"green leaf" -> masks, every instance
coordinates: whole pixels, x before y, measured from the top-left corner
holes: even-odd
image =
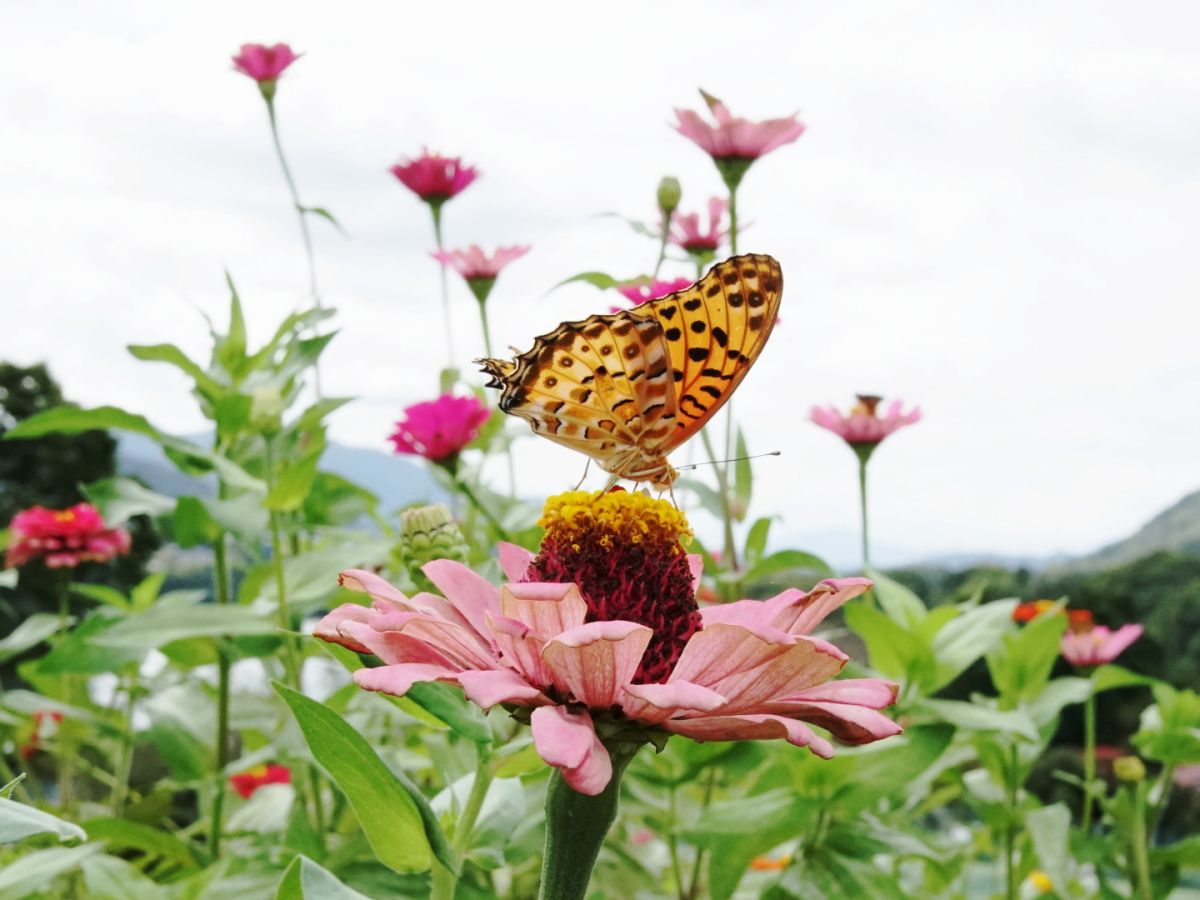
[[[143,416],[130,413],[117,407],[105,406],[92,409],[82,409],[67,405],[59,405],[24,419],[4,434],[4,439],[32,439],[55,433],[75,434],[86,431],[116,429],[131,431],[156,438],[158,433]]]
[[[88,897],[97,900],[157,900],[171,896],[167,887],[158,884],[129,862],[114,856],[98,854],[87,858],[82,862],[83,875]]]
[[[128,345],[127,349],[136,358],[143,361],[162,362],[174,366],[193,379],[197,390],[209,398],[215,398],[230,389],[220,384],[178,348],[170,344],[160,344],[158,345]]]
[[[195,496],[182,496],[177,499],[171,523],[173,538],[180,547],[187,548],[209,544],[216,540],[220,533],[220,528],[210,515],[202,499]]]
[[[1001,645],[986,655],[989,670],[997,690],[1006,703],[1011,706],[1022,700],[1032,699],[1043,689],[1059,656],[1062,636],[1067,627],[1067,617],[1063,615],[1041,615],[1016,631],[1010,630],[1003,635]]]
[[[554,286],[548,294],[568,284],[582,282],[601,289],[611,289],[628,282],[617,279],[605,273],[596,271],[586,271],[565,279]]]
[[[427,805],[422,795],[411,790],[396,777],[357,731],[324,705],[274,681],[275,689],[288,705],[300,727],[313,756],[346,795],[373,850],[380,861],[397,872],[417,872],[430,870],[434,853],[447,868],[455,869],[454,857],[430,812],[428,818],[423,817],[421,807]]]
[[[680,478],[674,483],[681,489],[691,491],[695,496],[697,501],[705,511],[717,518],[722,518],[724,514],[724,506],[719,493],[709,485],[692,478]]]
[[[58,631],[60,626],[60,619],[56,614],[36,613],[27,618],[6,637],[0,640],[0,662],[11,658],[37,645]]]
[[[178,498],[172,523],[173,535],[177,543],[184,547],[213,543],[223,530],[227,531],[238,540],[250,544],[260,541],[267,527],[268,518],[260,497],[251,493],[245,493],[235,497],[224,499],[187,496]]]
[[[276,900],[370,900],[366,896],[347,886],[328,871],[304,855],[297,855],[285,871],[276,893]]]
[[[491,742],[492,734],[486,719],[479,710],[462,696],[461,692],[449,685],[433,682],[418,682],[411,687],[405,696],[446,724],[459,735],[476,743],[486,744]]]
[[[826,562],[818,556],[798,550],[783,549],[762,558],[744,573],[743,580],[748,583],[765,581],[785,573],[804,572],[806,576],[820,578],[833,576],[833,572]]]
[[[927,610],[923,602],[908,588],[873,569],[867,569],[865,574],[875,583],[873,589],[881,609],[891,619],[907,629],[915,629],[927,615]]]
[[[190,732],[178,722],[165,716],[156,718],[151,728],[145,733],[145,737],[152,742],[170,771],[173,778],[182,783],[187,784],[202,782],[208,777],[213,763],[213,754]]]
[[[199,863],[192,848],[173,834],[158,828],[115,817],[101,817],[88,820],[82,825],[93,840],[105,842],[108,851],[135,850],[146,855],[191,869],[199,867]]]
[[[1032,841],[1040,863],[1040,867],[1050,878],[1055,888],[1064,897],[1070,882],[1070,868],[1069,834],[1071,815],[1066,805],[1062,802],[1027,812],[1025,816],[1025,827]]]
[[[290,512],[300,508],[311,489],[317,474],[317,469],[320,459],[320,451],[308,455],[285,467],[265,499],[264,504],[267,509],[280,512]]]
[[[915,703],[915,708],[962,729],[972,731],[991,731],[1015,734],[1033,741],[1039,740],[1038,731],[1028,713],[1023,710],[996,710],[975,702],[923,699]]]
[[[244,374],[245,368],[247,344],[246,326],[241,302],[230,273],[226,272],[226,280],[230,293],[230,312],[228,333],[214,340],[213,360],[237,380]]]
[[[927,642],[886,615],[867,606],[851,604],[843,609],[846,624],[866,643],[871,666],[881,673],[923,686],[933,681],[937,666],[931,648]]]
[[[1091,679],[1093,693],[1098,693],[1109,690],[1134,686],[1152,686],[1158,683],[1157,679],[1139,674],[1117,665],[1109,664],[1098,667],[1092,674]]]
[[[87,834],[79,826],[65,821],[38,809],[9,799],[0,798],[0,844],[14,843],[35,834],[54,834],[61,840],[87,840]]]
[[[135,515],[161,516],[171,512],[175,505],[173,499],[149,490],[131,478],[117,476],[82,486],[82,492],[86,500],[98,508],[109,525],[122,524]]]
[[[127,611],[130,607],[130,599],[116,589],[106,585],[73,582],[70,589],[72,593],[113,607],[118,610]]]
[[[751,570],[762,558],[764,554],[773,517],[761,517],[754,522],[748,532],[744,546],[743,557],[746,567]]]
[[[93,643],[103,646],[151,649],[184,638],[275,634],[278,628],[275,623],[252,609],[241,606],[220,606],[207,604],[188,606],[157,606],[138,614],[130,616],[94,638]]]
[[[76,847],[47,849],[31,852],[7,863],[0,871],[0,900],[24,900],[34,894],[55,895],[47,890],[53,881],[60,875],[73,869],[86,859],[102,850],[102,844],[91,843]]]
[[[105,647],[94,643],[94,639],[119,623],[121,619],[105,611],[90,614],[54,645],[50,652],[37,662],[35,669],[39,675],[90,675],[118,671],[126,665],[140,663],[146,654],[146,648],[123,648]]]
[[[932,640],[932,647],[937,666],[937,676],[929,689],[931,693],[948,684],[980,658],[995,648],[1002,641],[1017,600],[1004,600],[962,610],[935,633]],[[937,614],[935,609],[929,617]]]
[[[321,217],[333,224],[336,229],[344,235],[346,234],[345,230],[330,212],[325,207],[302,207],[303,212]]]
[[[1087,679],[1067,676],[1051,680],[1027,705],[1029,713],[1037,725],[1041,728],[1056,726],[1063,707],[1084,702],[1091,692],[1091,685]]]

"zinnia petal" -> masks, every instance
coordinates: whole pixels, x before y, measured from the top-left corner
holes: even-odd
[[[531,726],[535,747],[540,755],[548,764],[559,768],[565,781],[577,792],[592,796],[600,794],[608,784],[612,776],[612,762],[607,750],[596,735],[592,719],[587,711],[571,712],[560,706],[542,706],[532,712]]]
[[[581,625],[547,642],[542,655],[556,686],[590,708],[603,709],[618,704],[623,689],[633,678],[653,634],[650,628],[636,623],[617,621],[601,621]]]

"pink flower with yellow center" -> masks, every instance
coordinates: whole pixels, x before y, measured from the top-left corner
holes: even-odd
[[[478,175],[477,169],[463,164],[460,158],[448,158],[424,149],[421,156],[410,160],[403,160],[390,168],[391,173],[406,187],[432,206],[439,206],[447,200],[457,195],[472,183]]]
[[[422,569],[443,596],[425,593],[409,598],[377,576],[361,569],[342,573],[341,585],[371,596],[370,608],[347,603],[327,615],[314,630],[318,637],[379,658],[383,665],[354,673],[359,687],[402,697],[418,681],[443,681],[460,685],[469,699],[485,709],[500,705],[531,726],[536,751],[579,794],[599,795],[614,775],[610,748],[679,734],[705,741],[781,738],[828,759],[835,748],[812,724],[849,743],[863,744],[899,733],[900,727],[878,711],[894,702],[897,685],[878,679],[833,680],[848,660],[844,652],[810,633],[831,612],[870,586],[863,578],[825,580],[808,593],[792,589],[766,601],[751,600],[699,610],[694,596],[701,562],[682,545],[691,535],[686,519],[670,503],[623,491],[595,494],[576,491],[549,498],[539,523],[546,531],[537,555],[510,544],[500,544],[500,564],[509,581],[498,588],[459,562],[434,560]]]
[[[39,559],[49,568],[73,568],[85,562],[104,562],[129,552],[131,545],[130,533],[124,529],[107,527],[98,509],[87,503],[81,503],[64,510],[52,510],[38,505],[15,515],[9,527],[10,534],[5,563],[8,567],[20,566]]]
[[[716,123],[709,123],[697,113],[690,110],[676,109],[676,130],[691,140],[712,157],[728,187],[735,190],[745,172],[755,160],[782,146],[795,141],[804,133],[806,127],[796,115],[757,122],[733,116],[723,102],[705,92],[700,91]]]
[[[846,414],[831,406],[823,407],[816,406],[811,409],[810,421],[836,434],[853,447],[869,445],[873,448],[889,436],[905,426],[918,422],[921,418],[920,408],[914,408],[907,412],[902,411],[901,400],[892,401],[881,416],[877,408],[883,398],[871,395],[857,395],[857,404]]]
[[[461,450],[478,436],[479,429],[490,415],[488,408],[475,397],[446,394],[434,400],[414,404],[404,409],[404,418],[396,423],[396,430],[390,437],[396,453],[417,455],[452,469]]]
[[[291,784],[291,773],[288,767],[272,763],[257,766],[229,777],[230,786],[243,798],[249,798],[261,787],[271,784]]]
[[[232,57],[235,69],[260,83],[274,81],[294,62],[303,54],[296,54],[287,43],[278,43],[272,46],[254,43],[242,44],[238,54]]]
[[[1061,649],[1062,655],[1068,662],[1077,667],[1092,667],[1111,663],[1126,649],[1143,634],[1143,626],[1135,624],[1127,624],[1114,631],[1104,626],[1074,627],[1063,635]]]
[[[701,226],[701,213],[677,213],[671,220],[672,229],[669,236],[670,241],[691,255],[707,259],[714,255],[722,242],[728,235],[728,229],[722,227],[722,220],[728,208],[728,203],[723,199],[715,197],[709,200],[707,231]]]
[[[674,292],[690,287],[693,282],[687,278],[677,278],[668,280],[650,279],[642,279],[618,285],[616,290],[635,305],[639,305],[662,297]]]

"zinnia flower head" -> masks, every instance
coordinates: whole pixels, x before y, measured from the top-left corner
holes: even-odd
[[[260,90],[268,100],[273,97],[276,81],[284,71],[303,54],[295,54],[287,43],[278,43],[272,46],[254,43],[242,44],[238,54],[232,57],[235,69],[258,82]]]
[[[694,594],[701,561],[682,547],[691,532],[685,518],[669,503],[622,491],[605,493],[572,492],[548,499],[541,522],[545,535],[537,555],[508,543],[500,545],[500,563],[508,581],[498,589],[461,563],[440,559],[422,569],[443,596],[424,593],[409,598],[369,571],[342,572],[341,585],[371,595],[373,606],[343,605],[326,616],[315,629],[316,636],[380,658],[383,665],[354,673],[359,687],[400,696],[421,680],[458,683],[470,700],[487,709],[500,704],[531,726],[536,751],[578,792],[595,795],[604,789],[613,773],[606,741],[638,743],[676,733],[702,740],[785,739],[824,758],[833,755],[833,744],[804,723],[816,724],[849,743],[866,743],[898,733],[901,728],[878,711],[894,702],[897,685],[877,679],[833,680],[848,660],[839,649],[810,633],[829,613],[871,585],[865,578],[825,580],[808,593],[791,589],[767,601],[750,600],[698,610]]]
[[[450,158],[430,153],[427,148],[423,148],[422,155],[416,159],[403,160],[389,169],[395,177],[424,201],[436,208],[465,189],[476,179],[478,172],[476,168],[462,164],[461,158]]]
[[[1013,621],[1024,624],[1029,622],[1041,615],[1053,611],[1060,615],[1064,614],[1068,616],[1069,627],[1074,630],[1091,628],[1093,623],[1092,613],[1085,609],[1065,609],[1060,606],[1057,601],[1049,599],[1039,599],[1020,603],[1014,609],[1012,615]]]
[[[1143,634],[1143,626],[1136,624],[1127,624],[1113,631],[1104,626],[1077,627],[1069,630],[1063,635],[1061,649],[1063,657],[1071,664],[1078,667],[1092,667],[1111,663],[1128,647]]]
[[[396,430],[390,437],[396,453],[417,455],[452,469],[461,450],[478,436],[478,430],[490,415],[488,408],[474,396],[457,396],[445,394],[435,400],[417,403],[404,409],[404,418],[396,423]]]
[[[39,558],[48,568],[73,568],[85,562],[104,562],[129,552],[131,545],[130,533],[124,529],[107,527],[99,511],[89,503],[80,503],[68,509],[54,510],[39,506],[27,509],[14,516],[9,527],[10,535],[5,561],[7,567],[21,566]]]
[[[902,411],[901,400],[894,400],[880,417],[878,410],[882,397],[871,395],[857,395],[857,404],[847,413],[843,413],[832,406],[823,407],[815,406],[810,410],[810,420],[822,427],[835,433],[859,452],[868,456],[883,440],[898,430],[921,419],[920,408],[914,408],[907,412]]]
[[[676,278],[671,280],[641,279],[618,285],[616,289],[626,298],[636,305],[642,304],[662,297],[674,292],[690,287],[693,282],[687,278]]]
[[[508,247],[499,247],[489,255],[476,244],[462,250],[434,251],[430,254],[444,266],[450,266],[466,281],[472,292],[480,302],[485,302],[501,270],[512,262],[528,253],[531,248],[527,245],[519,245]]]
[[[715,120],[715,125],[708,122],[697,113],[690,110],[676,109],[676,130],[695,143],[712,157],[730,190],[735,190],[747,170],[754,161],[781,146],[795,141],[804,133],[806,126],[798,120],[797,115],[755,122],[733,116],[722,101],[701,90],[700,92]]]
[[[242,798],[248,798],[261,787],[270,784],[291,784],[291,768],[272,763],[257,766],[229,777],[229,782],[231,786]]]
[[[721,228],[721,221],[728,207],[727,201],[714,197],[708,201],[708,223],[707,230],[702,230],[700,213],[677,214],[672,221],[672,228],[669,238],[672,243],[680,247],[692,256],[707,259],[713,256],[728,233],[728,228]]]

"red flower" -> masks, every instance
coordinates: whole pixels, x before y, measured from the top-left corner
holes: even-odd
[[[490,415],[489,410],[475,397],[462,397],[445,394],[435,400],[415,404],[404,409],[405,417],[396,423],[396,430],[390,437],[398,454],[419,455],[433,462],[452,465],[463,448],[478,436],[478,430]]]
[[[273,764],[260,765],[229,777],[229,783],[238,794],[244,798],[249,798],[257,789],[269,784],[291,784],[291,773],[288,767],[272,763]]]
[[[231,58],[237,70],[260,83],[274,81],[295,61],[303,54],[295,54],[287,43],[279,43],[269,47],[262,44],[242,44],[239,53]]]
[[[462,165],[461,158],[450,158],[431,153],[423,148],[422,156],[412,160],[404,160],[389,169],[395,177],[423,200],[434,205],[439,205],[462,191],[476,179],[478,172],[476,168]]]
[[[54,710],[37,710],[32,713],[33,727],[27,740],[18,747],[18,752],[21,758],[27,760],[31,758],[39,751],[42,740],[53,736],[57,731],[57,726],[62,722],[64,717],[61,712]]]
[[[10,523],[10,540],[5,559],[5,566],[16,567],[40,558],[48,568],[71,568],[87,561],[104,562],[129,552],[131,544],[130,534],[122,528],[108,528],[98,510],[85,502],[65,510],[53,510],[38,506],[19,512]]]
[[[898,430],[921,419],[919,407],[903,413],[901,401],[897,400],[888,405],[883,416],[879,416],[877,408],[882,398],[871,395],[857,395],[858,403],[846,414],[833,407],[813,407],[810,412],[810,420],[822,427],[835,433],[850,445],[868,445],[873,447]]]

